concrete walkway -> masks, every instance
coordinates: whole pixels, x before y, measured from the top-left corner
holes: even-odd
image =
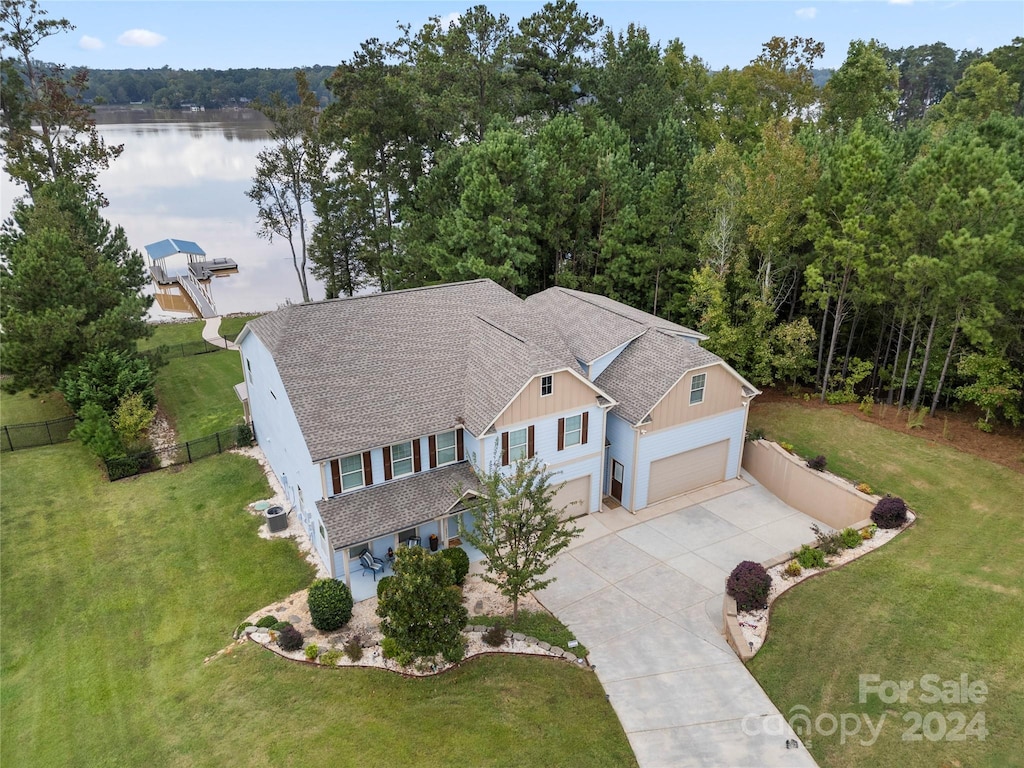
[[[220,315],[215,317],[207,318],[204,327],[202,334],[204,340],[211,344],[230,350],[238,350],[237,345],[220,336],[219,329],[222,319]]]
[[[729,571],[743,559],[762,561],[815,539],[809,528],[814,520],[790,508],[754,482],[735,480],[644,510],[635,517],[621,509],[583,517],[584,535],[558,559],[551,572],[558,580],[536,596],[569,626],[590,651],[590,659],[627,734],[641,768],[696,766],[816,766],[804,747],[786,749],[786,739],[796,739],[775,706],[726,643],[721,632],[724,583]]]

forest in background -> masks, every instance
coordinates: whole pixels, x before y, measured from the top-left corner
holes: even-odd
[[[661,46],[642,26],[613,31],[569,1],[556,0],[516,24],[480,5],[467,9],[457,25],[400,26],[397,41],[368,40],[336,68],[292,72],[291,82],[257,94],[258,106],[275,124],[271,147],[261,154],[249,195],[258,208],[261,235],[288,239],[304,294],[308,270],[334,296],[487,276],[522,296],[556,285],[597,292],[703,331],[709,347],[758,385],[813,385],[824,401],[892,402],[918,419],[942,405],[972,403],[981,409],[980,427],[1021,418],[1024,381],[1024,37],[991,51],[955,51],[941,43],[891,50],[877,42],[856,40],[823,87],[814,75],[824,47],[810,38],[770,38],[744,68],[712,71],[677,39]],[[195,88],[180,99],[203,103]],[[243,99],[222,89],[218,98]]]

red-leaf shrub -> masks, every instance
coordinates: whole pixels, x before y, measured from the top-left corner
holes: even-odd
[[[907,522],[907,506],[903,499],[899,497],[886,496],[877,503],[871,514],[871,519],[879,528],[888,529],[899,528]]]
[[[747,611],[766,607],[772,579],[763,566],[753,561],[743,561],[734,568],[727,581],[727,593],[736,599],[738,611]]]
[[[292,651],[299,650],[303,645],[303,638],[300,632],[292,626],[289,625],[280,631],[277,641],[278,645],[285,651]]]

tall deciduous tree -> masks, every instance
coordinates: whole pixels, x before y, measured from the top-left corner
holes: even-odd
[[[470,531],[460,526],[460,536],[481,551],[486,559],[485,581],[495,585],[501,593],[513,602],[513,623],[518,619],[519,600],[529,592],[542,589],[554,580],[545,577],[555,558],[582,531],[564,515],[566,510],[553,508],[552,503],[558,487],[551,484],[552,474],[541,466],[537,458],[516,460],[507,474],[496,466],[480,476],[480,493],[465,503],[475,516],[474,528]]]
[[[46,67],[34,59],[34,51],[41,41],[56,34],[73,31],[73,25],[66,19],[50,19],[35,0],[0,0],[0,48],[10,48],[16,57],[4,57],[2,64],[0,131],[4,148],[4,170],[32,195],[43,185],[59,178],[69,179],[87,189],[90,196],[104,202],[97,185],[97,175],[122,153],[122,145],[108,146],[99,135],[92,119],[92,110],[83,102],[82,95],[88,86],[88,73],[81,69],[67,79],[61,66]]]

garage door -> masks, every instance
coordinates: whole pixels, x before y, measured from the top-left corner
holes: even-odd
[[[589,500],[591,480],[591,475],[582,477],[567,481],[563,487],[556,493],[552,503],[552,508],[556,510],[566,506],[565,517],[574,517],[589,512]],[[552,482],[558,484],[557,478]]]
[[[729,440],[719,442],[652,462],[650,469],[647,504],[651,504],[710,484],[724,480],[728,456]]]

